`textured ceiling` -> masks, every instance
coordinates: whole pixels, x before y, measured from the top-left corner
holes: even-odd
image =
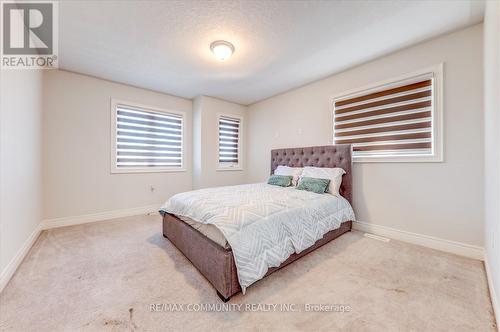
[[[243,104],[249,104],[340,71],[418,42],[482,21],[484,9],[483,1],[464,1],[203,1],[63,1],[60,6],[59,49],[60,68],[72,71],[189,98],[199,95],[208,95]],[[235,44],[236,52],[227,62],[218,62],[208,49],[211,42],[220,38]]]

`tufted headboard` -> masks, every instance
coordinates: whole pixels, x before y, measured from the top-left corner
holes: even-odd
[[[278,166],[281,165],[292,167],[301,167],[308,166],[333,168],[338,167],[344,169],[346,173],[343,177],[340,190],[340,194],[348,200],[352,204],[352,153],[352,149],[350,144],[339,144],[335,145],[297,148],[288,148],[271,150],[271,175]]]

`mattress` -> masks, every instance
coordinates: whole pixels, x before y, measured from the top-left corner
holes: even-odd
[[[203,224],[192,219],[188,217],[180,215],[176,215],[178,218],[190,226],[197,230],[202,234],[222,247],[227,249],[230,247],[225,237],[222,233],[217,227],[212,224]]]
[[[173,195],[160,209],[160,213],[168,213],[178,216],[189,217],[200,224],[216,227],[224,236],[231,247],[237,269],[238,278],[243,294],[247,287],[264,276],[270,268],[277,267],[294,253],[298,253],[310,247],[327,233],[340,227],[343,222],[355,220],[354,213],[349,203],[344,197],[327,194],[319,194],[289,187],[285,188],[264,183],[202,189]],[[195,223],[193,227],[200,227]]]

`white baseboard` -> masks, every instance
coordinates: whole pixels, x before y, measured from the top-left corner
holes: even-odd
[[[39,236],[42,230],[40,223],[31,234],[17,253],[0,274],[0,292],[3,290],[10,280],[35,242]]]
[[[43,230],[67,226],[77,225],[87,223],[95,222],[99,221],[132,216],[151,213],[157,213],[161,204],[155,204],[146,206],[119,210],[108,211],[90,214],[76,216],[59,218],[43,220],[41,225]]]
[[[500,304],[498,301],[497,293],[495,289],[495,285],[492,278],[491,269],[489,264],[488,257],[485,255],[484,265],[485,267],[490,296],[492,304],[493,310],[497,325],[497,330],[500,331]]]
[[[395,229],[390,227],[373,224],[360,221],[353,222],[353,229],[401,241],[419,245],[426,247],[467,257],[479,260],[484,260],[484,248],[459,242],[444,239]]]
[[[9,263],[0,275],[0,292],[4,289],[33,245],[42,231],[55,228],[99,221],[111,219],[158,212],[160,204],[156,204],[134,208],[110,211],[77,216],[52,219],[42,221],[36,228],[26,241],[13,259]]]

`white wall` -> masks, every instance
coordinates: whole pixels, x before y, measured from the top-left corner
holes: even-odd
[[[193,99],[193,188],[201,188],[202,184],[203,175],[202,171],[203,163],[202,156],[203,158],[202,135],[202,120],[203,100],[202,96],[198,96]]]
[[[410,232],[481,246],[483,241],[483,127],[482,25],[477,25],[403,50],[338,74],[249,106],[248,113],[249,125],[247,169],[249,181],[263,181],[269,174],[270,149],[280,147],[324,145],[332,143],[332,97],[340,93],[444,62],[444,163],[355,163],[353,171],[353,203],[358,220]]]
[[[0,112],[0,269],[2,277],[0,281],[7,281],[6,273],[13,273],[16,265],[13,261],[23,248],[25,244],[36,230],[41,220],[42,205],[41,200],[41,173],[42,131],[41,127],[42,107],[42,70],[2,70],[0,83],[1,87],[0,97],[1,101]],[[10,263],[11,271],[7,272]],[[21,259],[22,255],[17,258]]]
[[[246,147],[246,124],[245,117],[247,107],[238,104],[210,97],[203,96],[199,96],[195,98],[193,105],[194,119],[193,125],[194,129],[194,176],[193,180],[194,188],[202,188],[218,186],[242,184],[246,181],[245,157]],[[218,114],[232,115],[242,117],[241,133],[242,161],[242,170],[217,170],[218,166]]]
[[[496,1],[487,1],[484,25],[484,95],[485,125],[485,239],[486,258],[490,276],[490,287],[492,291],[492,301],[496,306],[497,324],[500,317],[500,221],[500,4]]]
[[[49,71],[44,75],[43,158],[43,191],[44,219],[70,217],[94,213],[134,208],[162,203],[173,194],[192,189],[192,104],[190,100],[64,71]],[[110,103],[111,97],[166,109],[182,111],[186,113],[185,142],[185,152],[186,172],[165,173],[144,173],[110,174]],[[153,192],[149,189],[152,184],[157,189]]]

